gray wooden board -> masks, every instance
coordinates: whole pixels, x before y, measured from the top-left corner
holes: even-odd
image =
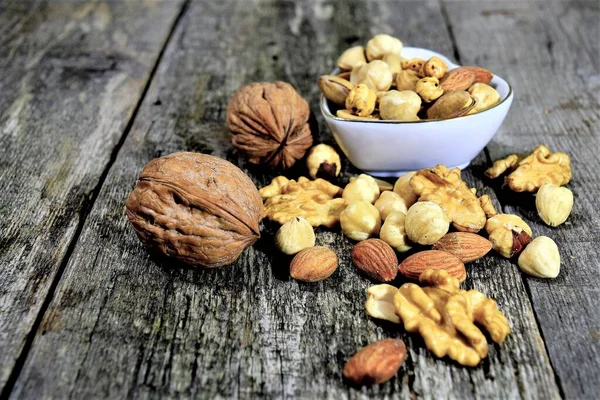
[[[380,32],[393,33],[412,45],[426,47],[451,55],[453,49],[439,4],[434,1],[394,2],[230,2],[193,2],[177,27],[129,134],[90,213],[14,389],[12,397],[94,397],[173,398],[177,397],[276,398],[286,397],[315,398],[558,398],[559,393],[519,270],[515,265],[494,255],[471,264],[466,287],[475,287],[497,300],[501,309],[509,316],[513,332],[504,344],[491,346],[489,357],[477,368],[466,368],[431,356],[418,336],[404,333],[401,327],[373,321],[364,312],[365,290],[371,283],[356,272],[348,257],[352,244],[339,231],[318,229],[317,243],[333,247],[339,255],[340,269],[329,279],[312,285],[289,280],[286,259],[277,256],[271,242],[275,226],[263,222],[263,237],[232,266],[217,270],[194,270],[148,256],[126,221],[123,204],[143,166],[155,157],[179,150],[206,152],[228,159],[243,168],[260,187],[275,176],[273,171],[263,171],[250,165],[231,148],[224,122],[227,100],[237,88],[252,81],[282,79],[294,84],[318,114],[316,76],[332,69],[337,55],[345,48]],[[385,337],[402,337],[409,347],[408,359],[394,380],[372,388],[351,388],[341,380],[342,365],[360,346]],[[466,179],[482,192],[494,193],[480,178],[489,162],[483,152],[465,173]],[[331,136],[319,114],[319,140],[331,141]],[[358,172],[346,164],[344,178]]]
[[[554,239],[559,247],[562,259],[561,273],[557,279],[547,280],[526,277],[526,285],[559,383],[566,398],[597,398],[600,394],[600,307],[597,302],[600,297],[600,218],[598,211],[600,188],[599,170],[600,130],[600,5],[597,1],[491,2],[473,2],[470,8],[452,1],[446,4],[458,45],[459,52],[464,63],[483,63],[507,79],[516,90],[513,108],[502,129],[488,148],[493,160],[514,152],[526,152],[542,142],[555,151],[564,151],[572,157],[573,179],[569,186],[574,193],[575,202],[572,214],[565,224],[556,228],[547,227],[538,217],[532,195],[515,196],[496,185],[496,189],[505,211],[521,215],[530,223],[535,235],[545,235]],[[462,21],[470,21],[467,27]]]
[[[89,212],[91,198],[136,106],[179,8],[176,2],[166,2],[161,4],[80,2],[3,1],[0,5],[0,324],[0,389],[6,383],[59,270],[83,215]]]

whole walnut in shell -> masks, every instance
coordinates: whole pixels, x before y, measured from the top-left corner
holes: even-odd
[[[178,152],[153,160],[145,166],[140,174],[138,184],[126,201],[126,210],[129,220],[141,241],[153,252],[166,255],[195,266],[211,268],[233,263],[245,248],[253,244],[259,237],[259,224],[263,210],[262,199],[257,189],[248,176],[228,161],[209,155],[187,152]]]
[[[253,83],[238,90],[231,98],[227,110],[227,124],[233,135],[232,142],[235,147],[246,155],[251,163],[276,167],[289,168],[298,160],[302,158],[308,149],[312,146],[313,140],[309,124],[310,109],[307,102],[302,98],[290,84],[279,81],[271,83],[267,82]]]

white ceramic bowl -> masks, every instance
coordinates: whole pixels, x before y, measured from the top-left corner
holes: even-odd
[[[497,131],[507,114],[513,99],[513,91],[509,84],[495,74],[490,84],[498,91],[501,97],[500,103],[489,109],[479,113],[446,120],[434,121],[423,120],[411,122],[378,120],[370,121],[345,120],[332,114],[326,99],[321,96],[321,110],[326,122],[339,146],[353,165],[374,176],[400,176],[407,172],[442,164],[451,167],[465,168],[489,142]],[[402,55],[407,58],[419,57],[425,59],[436,56],[444,60],[450,70],[458,66],[442,55],[426,49],[406,47],[402,51]]]

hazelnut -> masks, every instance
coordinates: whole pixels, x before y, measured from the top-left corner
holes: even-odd
[[[380,192],[389,191],[393,190],[393,185],[387,181],[376,178],[375,178],[371,176],[373,179],[377,184],[379,188]],[[355,177],[350,177],[348,182],[352,182],[357,179],[359,178]]]
[[[418,75],[414,71],[410,70],[401,70],[396,76],[395,82],[397,90],[400,91],[407,90],[416,91],[416,84],[420,79]]]
[[[423,65],[423,72],[425,76],[434,77],[440,79],[446,74],[447,70],[447,64],[443,60],[438,57],[432,57]]]
[[[417,201],[418,197],[416,193],[413,190],[410,184],[410,179],[417,173],[413,171],[405,174],[399,178],[394,185],[393,190],[394,192],[399,194],[403,199],[407,207],[411,206]]]
[[[275,236],[275,242],[276,246],[283,254],[294,255],[302,250],[310,247],[314,247],[315,243],[315,235],[312,226],[303,217],[294,217],[280,227]]]
[[[573,194],[568,188],[562,187],[552,184],[544,184],[539,189],[536,196],[536,208],[541,219],[548,225],[554,227],[559,225],[566,221],[572,210],[574,200],[573,198]]]
[[[350,81],[353,85],[364,84],[374,91],[388,91],[392,85],[393,75],[388,64],[380,60],[375,60],[366,64],[353,68],[350,78]]]
[[[426,62],[426,60],[419,58],[412,58],[407,61],[404,66],[403,66],[405,70],[411,70],[421,77],[422,77],[422,71],[424,66]]]
[[[560,256],[557,245],[551,238],[544,236],[540,236],[531,241],[518,257],[518,264],[522,271],[530,275],[540,278],[553,278],[557,277],[560,271]]]
[[[337,61],[337,66],[342,70],[348,71],[353,69],[354,67],[366,64],[367,60],[366,61],[364,50],[362,46],[356,46],[348,49],[344,51]]]
[[[421,98],[414,92],[406,90],[400,91],[392,90],[387,95],[382,98],[380,105],[380,115],[382,119],[391,120],[410,121],[414,121],[419,119],[417,115],[420,109],[421,103]]]
[[[390,191],[384,191],[379,197],[375,203],[375,206],[378,210],[383,221],[385,221],[388,215],[392,212],[399,211],[403,213],[407,213],[407,208],[403,199],[397,193]]]
[[[394,53],[388,53],[383,56],[382,61],[388,64],[393,76],[393,80],[395,80],[398,73],[402,71],[402,59],[398,54]]]
[[[488,109],[492,107],[500,102],[500,94],[492,87],[484,83],[475,83],[468,88],[468,92],[473,96],[477,97],[477,102],[473,110],[469,112],[470,114],[483,111]]]
[[[340,214],[340,222],[343,233],[351,239],[358,241],[365,240],[378,234],[381,226],[381,220],[378,210],[369,202],[361,200],[350,202],[348,205]]]
[[[368,42],[366,48],[366,54],[369,61],[380,59],[387,53],[393,53],[399,56],[401,53],[403,46],[402,42],[398,39],[386,34],[380,34],[375,36],[370,40]]]
[[[405,227],[408,238],[413,242],[425,245],[433,244],[448,232],[450,221],[442,208],[438,204],[427,201],[422,202],[418,202],[411,206],[406,214]]]
[[[360,174],[357,178],[346,185],[343,192],[342,197],[348,202],[359,200],[363,200],[372,204],[376,201],[380,193],[379,186],[373,177],[365,174]]]
[[[380,232],[380,239],[386,242],[398,252],[405,252],[411,249],[411,246],[405,228],[405,214],[398,211],[396,211],[389,214],[382,225]]]
[[[362,117],[368,116],[372,114],[375,108],[376,100],[376,94],[364,84],[358,84],[351,90],[346,98],[345,103],[346,108],[355,114]]]
[[[426,77],[419,80],[416,84],[416,93],[422,98],[424,102],[429,103],[433,101],[442,96],[444,92],[441,86],[440,86],[438,78],[434,77]]]
[[[341,168],[341,162],[340,157],[333,147],[325,144],[319,144],[309,150],[306,163],[309,173],[312,179],[320,178],[331,179],[339,175]]]

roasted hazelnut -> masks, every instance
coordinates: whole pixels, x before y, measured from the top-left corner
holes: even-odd
[[[413,242],[425,245],[433,244],[448,232],[450,220],[440,206],[433,202],[425,201],[415,203],[411,206],[406,214],[405,227],[408,238]]]
[[[557,277],[560,271],[561,260],[557,245],[551,238],[544,236],[539,236],[529,243],[522,252],[518,259],[518,264],[522,271],[530,275],[540,278],[553,278]]]
[[[380,213],[381,218],[385,221],[389,214],[393,212],[399,211],[403,213],[407,213],[407,207],[403,199],[397,193],[390,191],[384,191],[379,197],[375,203],[375,207],[377,208]]]
[[[399,178],[394,184],[393,191],[400,195],[403,199],[407,207],[411,206],[417,201],[418,197],[410,185],[410,181],[413,176],[417,173],[413,171],[405,174]]]
[[[438,78],[434,77],[426,77],[419,80],[416,85],[416,91],[418,95],[422,98],[424,102],[429,103],[433,101],[442,96],[444,92],[439,83]]]
[[[443,60],[438,57],[432,57],[423,65],[423,72],[425,76],[434,77],[440,79],[446,74],[447,70],[447,64]]]
[[[426,62],[426,60],[419,58],[413,58],[408,60],[404,66],[403,66],[405,70],[411,70],[421,77],[423,72],[423,68]]]
[[[319,178],[328,179],[332,179],[339,175],[341,168],[341,162],[340,157],[333,147],[323,144],[318,144],[309,150],[306,162],[309,174],[313,179]]]
[[[283,253],[289,255],[293,255],[306,248],[313,247],[315,244],[315,236],[313,228],[307,221],[307,220],[301,217],[294,217],[282,225],[277,232],[275,236],[275,243],[277,248]]]
[[[349,202],[360,200],[366,201],[372,204],[376,201],[380,193],[379,187],[373,177],[365,174],[361,174],[345,186],[342,197]]]
[[[398,73],[402,71],[402,59],[398,54],[394,53],[388,53],[383,56],[382,61],[384,61],[389,67],[391,71],[393,76],[393,80],[395,80]]]
[[[398,39],[386,34],[380,34],[375,36],[370,40],[368,42],[366,48],[366,54],[369,61],[383,58],[384,55],[388,53],[392,53],[400,55],[402,50],[403,46],[402,42]]]
[[[372,114],[375,108],[377,98],[375,93],[364,84],[358,84],[351,90],[346,99],[345,103],[346,109],[350,110],[353,114],[364,117]]]
[[[401,70],[396,76],[395,84],[398,91],[410,90],[411,91],[416,91],[416,84],[420,79],[416,72],[409,70]]]
[[[380,60],[375,60],[353,69],[351,75],[350,80],[353,85],[364,84],[374,91],[385,91],[389,90],[392,84],[393,76],[388,64]]]
[[[368,61],[366,60],[364,50],[362,46],[356,46],[348,49],[344,51],[337,61],[337,66],[341,69],[346,71],[350,71],[355,67],[364,64]]]
[[[380,238],[394,248],[397,252],[405,252],[411,249],[412,246],[406,233],[405,226],[405,214],[399,211],[396,211],[389,214],[382,225],[380,232]]]
[[[150,251],[165,255],[195,266],[210,268],[233,263],[245,248],[254,243],[259,237],[259,224],[263,210],[262,199],[253,182],[237,167],[225,160],[209,155],[187,152],[179,152],[155,159],[146,165],[140,174],[138,184],[129,196],[125,204],[128,218],[139,238]]]
[[[365,240],[378,234],[381,226],[381,219],[378,210],[371,203],[361,200],[350,202],[348,205],[340,214],[340,222],[343,233],[351,239],[359,241]]]
[[[381,118],[388,120],[414,121],[419,119],[417,115],[420,109],[421,103],[421,99],[415,92],[406,90],[400,92],[393,90],[382,98],[379,108]]]
[[[545,184],[541,186],[536,195],[536,208],[541,219],[548,225],[554,227],[564,223],[570,214],[574,203],[573,193],[567,188],[552,184]]]

